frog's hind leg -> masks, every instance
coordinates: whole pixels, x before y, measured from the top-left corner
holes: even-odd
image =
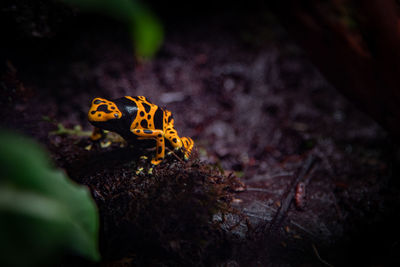
[[[170,124],[165,130],[165,134],[164,134],[166,139],[170,142],[174,149],[174,150],[178,150],[182,148],[183,145],[182,142],[181,138],[178,135],[176,130]]]
[[[184,159],[187,160],[189,159],[190,155],[194,145],[194,141],[189,137],[182,137],[181,140],[182,143],[184,148]]]
[[[134,135],[138,136],[138,139],[155,139],[156,141],[156,156],[151,160],[151,164],[155,166],[156,165],[160,164],[164,158],[165,152],[165,145],[163,132],[160,130],[139,129],[138,129],[131,129],[131,131]],[[152,167],[149,171],[150,174],[152,171]]]
[[[170,112],[166,110],[165,121],[166,125],[164,128],[164,135],[166,139],[170,142],[176,152],[176,150],[181,150],[183,147],[184,156],[184,160],[188,160],[194,144],[193,140],[189,137],[184,137],[180,138],[177,132],[174,128],[174,120],[171,113]]]
[[[189,137],[184,137],[180,138],[175,130],[172,127],[172,130],[167,130],[165,134],[165,138],[169,141],[176,151],[177,150],[183,149],[184,157],[185,160],[188,160],[194,145],[194,144],[193,140]]]

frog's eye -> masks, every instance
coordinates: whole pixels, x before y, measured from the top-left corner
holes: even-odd
[[[118,114],[116,113],[114,113],[114,117],[117,118],[118,118]]]

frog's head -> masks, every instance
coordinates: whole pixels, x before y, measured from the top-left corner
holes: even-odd
[[[120,111],[115,103],[106,99],[100,98],[94,98],[91,104],[91,106],[88,113],[88,121],[97,126],[101,124],[111,122],[120,119],[122,116],[122,112]]]

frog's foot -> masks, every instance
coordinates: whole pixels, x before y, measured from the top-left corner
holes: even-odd
[[[93,130],[92,135],[91,133],[90,139],[93,141],[97,141],[103,138],[104,136],[105,138],[105,134],[103,130],[97,127],[96,126]]]
[[[162,161],[162,159],[158,158],[159,159],[153,158],[151,161],[151,166],[148,171],[148,174],[152,174],[154,167],[155,167],[161,163]]]
[[[143,167],[139,167],[136,171],[136,173],[135,171],[136,175],[140,175],[144,174],[143,171],[144,168]]]
[[[161,160],[158,162],[154,159],[150,161],[148,157],[149,156],[143,155],[136,160],[136,167],[135,174],[138,176],[145,176],[148,174],[152,174],[155,166],[161,162]]]
[[[162,159],[158,159],[154,158],[151,160],[151,164],[155,166],[161,163],[162,161]]]
[[[97,133],[95,134],[93,133],[90,137],[91,140],[93,141],[97,141],[101,139],[102,138],[102,134]]]
[[[148,170],[148,174],[153,174],[153,170],[155,166],[155,165],[152,164],[150,168]]]

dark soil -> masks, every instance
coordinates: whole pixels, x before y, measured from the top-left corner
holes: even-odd
[[[136,63],[132,54],[133,50],[124,30],[114,23],[93,17],[77,19],[74,30],[62,30],[49,39],[32,40],[8,50],[3,65],[1,100],[2,106],[2,127],[14,129],[33,137],[48,148],[57,166],[64,169],[72,179],[89,187],[99,207],[101,218],[101,250],[105,263],[143,265],[214,265],[222,263],[230,266],[245,265],[382,265],[399,262],[399,231],[395,217],[399,210],[400,199],[397,172],[397,149],[384,131],[373,121],[361,113],[328,84],[302,53],[276,25],[253,18],[239,25],[235,16],[226,15],[223,22],[211,16],[205,20],[167,24],[167,37],[161,50],[152,61]],[[86,116],[91,99],[95,97],[117,98],[125,95],[143,95],[172,111],[179,134],[192,137],[196,145],[196,155],[187,164],[172,156],[155,169],[154,177],[136,175],[134,171],[138,161],[138,151],[115,143],[105,149],[95,143],[90,151],[85,149],[91,142],[85,137],[50,135],[58,122],[69,128],[80,125],[86,130],[91,129]],[[305,199],[296,189],[299,182],[305,183]],[[243,191],[236,176],[246,185]]]

